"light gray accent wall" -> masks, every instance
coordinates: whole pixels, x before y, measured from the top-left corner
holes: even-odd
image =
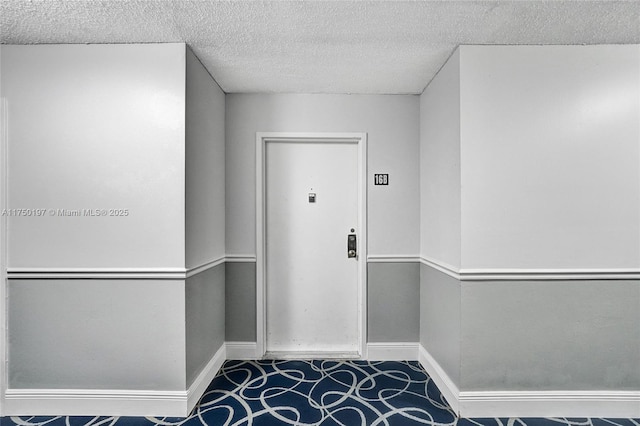
[[[640,45],[548,46],[460,46],[461,204],[461,269],[497,269],[554,270],[640,270],[640,77]]]
[[[225,330],[226,341],[251,342],[255,342],[257,337],[256,328],[256,266],[255,262],[228,262],[225,264],[226,270],[226,291],[225,295],[226,305],[225,320]]]
[[[419,338],[420,312],[420,263],[368,263],[367,310],[367,342],[417,342]]]
[[[184,282],[169,280],[9,280],[8,318],[9,334],[9,388],[58,389],[185,390]]]
[[[1,46],[0,91],[8,103],[8,209],[47,209],[44,216],[8,217],[8,267],[39,268],[151,268],[184,267],[185,249],[184,216],[185,44],[96,45],[98,44]],[[58,210],[107,210],[107,216],[62,217]]]
[[[220,264],[186,279],[186,382],[188,388],[193,381],[224,343],[225,339],[225,264]]]
[[[186,268],[194,267],[224,257],[225,253],[225,133],[224,129],[225,113],[225,95],[191,50],[187,47],[186,56],[186,81],[185,172],[185,250]]]
[[[613,281],[574,281],[464,282],[462,288],[462,345],[461,390],[640,390],[640,281]]]
[[[460,50],[457,49],[427,87],[420,97],[420,233],[421,237],[420,246],[421,256],[444,264],[456,269],[460,267],[461,259],[461,174],[460,141],[461,136],[460,121]]]
[[[417,254],[419,249],[419,235],[416,231],[420,224],[419,163],[419,97],[414,95],[344,95],[322,94],[229,94],[226,98],[226,217],[226,254],[255,255],[255,239],[256,195],[255,190],[256,132],[367,132],[368,155],[368,255]],[[389,173],[389,186],[373,186],[373,173]]]
[[[420,343],[432,356],[444,370],[454,383],[459,386],[461,378],[461,348],[460,344],[461,334],[461,285],[459,281],[429,266],[421,264],[420,275]]]

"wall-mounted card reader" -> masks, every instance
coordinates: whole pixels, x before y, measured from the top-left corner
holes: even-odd
[[[316,201],[316,194],[314,193],[309,193],[308,196],[308,202],[311,203],[315,203]]]
[[[348,234],[347,241],[347,250],[348,258],[353,258],[357,257],[357,243],[356,234]]]

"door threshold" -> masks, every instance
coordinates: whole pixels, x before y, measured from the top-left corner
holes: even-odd
[[[357,360],[361,359],[361,355],[357,352],[333,352],[329,351],[323,352],[308,352],[300,351],[302,352],[288,351],[267,351],[263,357],[266,360]]]

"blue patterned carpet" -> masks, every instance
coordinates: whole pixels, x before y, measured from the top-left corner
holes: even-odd
[[[596,419],[530,418],[457,419],[430,378],[417,362],[317,361],[227,361],[189,418],[113,417],[5,417],[0,419],[2,426],[16,425],[33,426],[71,426],[90,425],[94,426],[207,425],[213,426],[222,425],[343,425],[347,426],[366,425],[394,425],[519,426],[640,426],[640,419]]]

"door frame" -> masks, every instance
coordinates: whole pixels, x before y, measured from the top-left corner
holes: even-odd
[[[358,236],[359,240],[358,255],[358,329],[359,349],[358,354],[361,359],[366,359],[367,307],[366,283],[367,279],[367,133],[328,133],[306,132],[256,132],[256,323],[256,357],[259,359],[264,357],[266,350],[266,224],[266,144],[271,142],[328,143],[345,143],[358,144]]]

